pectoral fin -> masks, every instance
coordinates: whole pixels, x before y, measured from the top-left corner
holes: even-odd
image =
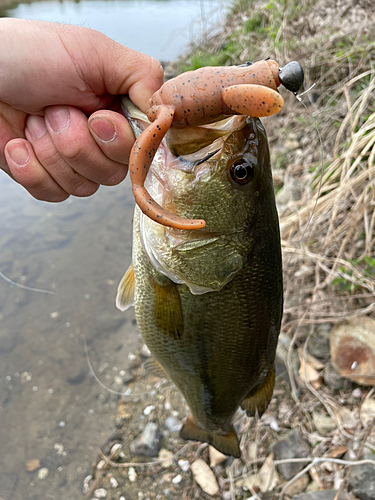
[[[180,296],[176,284],[167,278],[161,285],[154,280],[152,280],[154,291],[154,317],[157,327],[161,330],[168,336],[177,339],[181,337],[183,330],[183,320]]]
[[[241,406],[246,412],[249,417],[255,416],[257,412],[260,417],[264,413],[272,397],[275,380],[275,369],[273,365],[263,385],[253,394],[246,398],[242,401]]]
[[[117,308],[123,311],[134,305],[135,282],[133,265],[131,263],[129,267],[124,275],[118,287],[116,299],[116,304]]]
[[[226,455],[230,455],[236,458],[240,458],[241,454],[237,437],[233,427],[225,434],[212,433],[200,427],[196,424],[192,415],[189,415],[180,432],[180,436],[184,439],[189,440],[195,440],[209,443],[215,448]]]

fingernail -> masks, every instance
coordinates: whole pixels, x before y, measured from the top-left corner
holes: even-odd
[[[32,138],[32,139],[36,140],[42,137],[47,131],[44,118],[40,116],[29,116],[27,120],[26,129],[30,134]]]
[[[93,118],[89,123],[90,128],[98,139],[104,142],[111,142],[116,138],[117,134],[116,129],[113,123],[109,120],[105,118],[99,117],[97,118]]]
[[[16,164],[20,166],[24,166],[29,160],[30,156],[28,150],[24,144],[22,143],[15,143],[17,144],[12,144],[7,147],[7,151],[10,157]]]
[[[46,109],[46,118],[49,124],[55,133],[60,133],[65,130],[68,126],[70,121],[70,112],[68,108],[64,107],[59,107],[51,107]]]

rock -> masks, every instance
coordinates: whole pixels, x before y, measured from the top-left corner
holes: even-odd
[[[332,328],[330,336],[330,345],[332,365],[341,376],[346,377],[359,384],[375,386],[375,321],[369,317],[364,316],[357,318],[351,319],[336,325]]]
[[[327,386],[334,391],[339,390],[345,387],[346,383],[348,382],[347,380],[340,376],[330,363],[329,363],[325,369],[323,373],[323,375],[324,381]]]
[[[179,466],[183,472],[187,472],[189,470],[190,466],[190,462],[187,460],[181,459],[177,461]]]
[[[278,477],[273,461],[273,454],[270,454],[262,466],[258,473],[253,474],[249,477],[246,477],[243,483],[246,488],[250,490],[255,489],[259,489],[263,493],[274,490],[278,483]]]
[[[137,477],[137,475],[135,469],[132,467],[130,467],[128,473],[128,477],[130,482],[134,483],[136,481]]]
[[[312,492],[304,493],[297,495],[292,496],[292,500],[332,500],[334,499],[337,492],[337,490],[331,490],[333,489],[329,490],[321,490]],[[345,493],[341,493],[338,500],[349,500],[349,496]]]
[[[173,453],[170,451],[162,448],[159,453],[158,458],[160,461],[162,467],[164,468],[168,468],[173,466]]]
[[[336,428],[336,424],[335,422],[330,416],[322,414],[318,412],[314,411],[312,415],[313,419],[313,422],[317,431],[322,435],[326,435],[327,434],[331,431]]]
[[[119,484],[117,480],[113,477],[110,477],[110,481],[111,487],[115,489],[116,488],[120,485]]]
[[[38,474],[38,479],[43,480],[47,478],[49,474],[49,469],[44,467],[44,468],[39,469]]]
[[[143,345],[140,351],[140,356],[144,358],[149,358],[151,357],[151,353],[146,344],[143,344]]]
[[[201,459],[197,459],[196,461],[191,464],[191,469],[195,480],[204,492],[211,496],[215,495],[219,493],[219,487],[215,476],[213,472],[205,461]]]
[[[181,429],[182,425],[176,418],[171,415],[167,417],[164,424],[167,431],[168,430],[170,432],[179,432]]]
[[[328,360],[330,353],[329,339],[329,335],[330,325],[319,325],[314,331],[309,339],[308,350],[313,356],[321,360]]]
[[[224,462],[228,457],[222,453],[212,446],[209,446],[209,455],[210,467],[214,467]]]
[[[360,500],[375,500],[375,466],[370,464],[359,465],[353,466],[348,479],[348,482],[352,490],[352,493]]]
[[[40,467],[40,463],[39,459],[31,459],[26,462],[26,468],[28,472],[32,472],[36,470]]]
[[[310,452],[310,446],[302,439],[298,428],[295,428],[271,446],[271,451],[273,452],[275,461],[289,458],[307,458]],[[289,463],[281,464],[277,466],[277,470],[284,478],[288,480],[295,476],[297,473],[305,467],[307,463],[295,463],[291,462]]]
[[[309,474],[305,473],[295,481],[285,490],[285,494],[289,496],[297,495],[299,493],[303,492],[306,488],[309,482]]]
[[[159,451],[161,447],[162,434],[157,424],[150,421],[145,427],[141,435],[136,438],[130,447],[132,453],[145,456],[154,457],[158,456]]]
[[[99,499],[106,498],[107,496],[107,490],[106,490],[103,488],[99,488],[94,491],[94,497]]]
[[[172,483],[176,485],[180,483],[182,481],[182,477],[181,474],[179,474],[172,479]]]
[[[373,419],[375,418],[375,400],[372,398],[366,398],[363,403],[360,410],[360,418],[362,423],[365,428],[369,422]]]

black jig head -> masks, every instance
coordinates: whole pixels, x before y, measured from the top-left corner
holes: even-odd
[[[280,69],[279,75],[279,79],[283,86],[288,90],[296,94],[301,87],[304,81],[304,73],[302,68],[300,64],[296,61],[290,61],[287,65]]]

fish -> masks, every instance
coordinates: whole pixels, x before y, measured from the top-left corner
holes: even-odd
[[[159,224],[145,215],[136,204],[133,223],[132,263],[119,284],[116,303],[122,311],[134,304],[137,324],[144,340],[152,354],[155,371],[172,381],[183,395],[191,412],[179,433],[183,439],[207,442],[226,455],[241,457],[241,451],[233,423],[238,408],[242,407],[249,416],[262,415],[271,400],[275,379],[275,357],[283,309],[282,261],[278,217],[275,201],[268,143],[266,132],[259,118],[237,115],[208,124],[168,131],[155,155],[145,181],[145,187],[155,201],[169,212],[188,219],[204,218],[206,227],[194,231],[169,227]],[[124,97],[123,110],[137,137],[149,124],[148,118]]]

